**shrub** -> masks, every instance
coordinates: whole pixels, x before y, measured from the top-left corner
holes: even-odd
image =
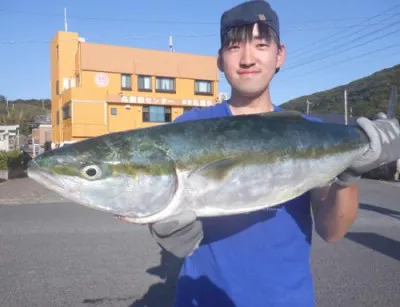
[[[6,151],[0,152],[0,170],[8,170],[17,168],[21,166],[22,158],[19,151],[17,150],[10,150],[12,151],[4,152]]]

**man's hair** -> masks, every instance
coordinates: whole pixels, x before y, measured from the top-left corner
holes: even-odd
[[[245,41],[251,41],[253,38],[253,32],[254,24],[247,24],[249,25],[244,25],[230,28],[223,36],[221,40],[221,46],[219,50],[219,56],[222,52],[222,49],[231,45]],[[259,33],[259,37],[269,43],[274,41],[277,45],[278,49],[280,49],[280,43],[277,35],[275,31],[268,25],[264,23],[258,23]],[[279,71],[279,67],[276,71],[277,72]]]
[[[228,30],[222,38],[221,49],[230,45],[244,41],[251,41],[253,38],[253,32],[254,24],[245,25],[234,27]],[[275,32],[269,25],[262,23],[258,23],[259,31],[260,38],[264,39],[268,42],[275,41],[279,48],[280,44],[278,38]]]

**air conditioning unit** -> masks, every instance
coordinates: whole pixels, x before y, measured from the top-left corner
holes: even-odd
[[[76,79],[74,78],[63,78],[63,91],[65,91],[71,88],[75,88],[76,86]]]
[[[70,82],[69,78],[63,78],[63,91],[68,90],[70,86]]]
[[[75,88],[76,86],[76,79],[74,78],[70,78],[70,88]]]

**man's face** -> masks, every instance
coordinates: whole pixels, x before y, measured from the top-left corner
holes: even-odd
[[[269,84],[273,77],[277,68],[283,64],[285,56],[285,49],[282,44],[279,50],[276,42],[272,40],[269,42],[259,36],[258,23],[253,26],[253,39],[250,41],[244,41],[239,43],[235,43],[222,49],[218,64],[220,70],[224,72],[228,81],[234,90],[238,92],[243,96],[250,97],[256,96],[261,94],[268,88]]]

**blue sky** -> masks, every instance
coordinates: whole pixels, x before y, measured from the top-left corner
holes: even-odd
[[[49,41],[57,31],[64,29],[64,8],[67,8],[68,20],[68,30],[77,32],[88,41],[136,47],[168,50],[168,36],[173,35],[175,51],[212,55],[216,55],[219,45],[219,20],[223,11],[243,1],[240,0],[207,0],[199,1],[177,0],[149,0],[145,1],[133,0],[96,1],[90,0],[81,1],[53,0],[22,0],[18,1],[2,0],[0,4],[0,94],[4,95],[10,100],[16,99],[45,98],[50,97],[49,86],[50,69],[49,64]],[[400,4],[398,0],[340,0],[332,1],[310,0],[297,1],[293,0],[270,0],[271,4],[280,16],[281,30],[281,37],[287,48],[287,60],[282,70],[274,79],[271,86],[273,102],[279,104],[294,98],[342,85],[380,70],[400,63]],[[220,84],[220,91],[229,91],[228,85],[222,76]]]

